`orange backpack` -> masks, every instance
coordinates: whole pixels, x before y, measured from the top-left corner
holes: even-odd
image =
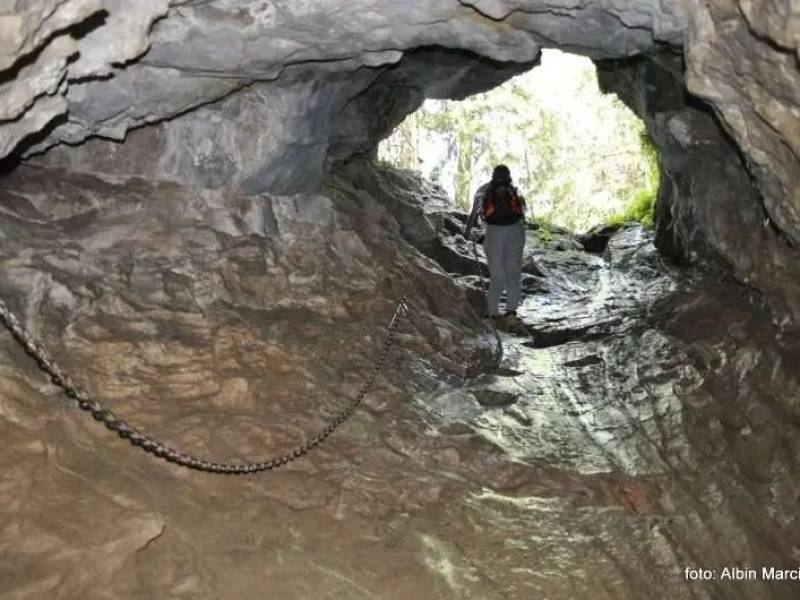
[[[524,211],[522,202],[515,187],[509,184],[502,183],[500,184],[490,184],[489,188],[487,189],[483,204],[483,218],[487,223],[495,225],[510,225],[519,222],[524,216]]]

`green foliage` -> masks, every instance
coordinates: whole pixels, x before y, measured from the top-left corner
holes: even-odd
[[[552,241],[554,236],[553,227],[552,222],[547,219],[543,218],[535,219],[535,222],[538,226],[537,232],[537,236],[542,243],[546,244]]]
[[[648,187],[657,190],[660,183],[659,156],[657,147],[655,143],[647,132],[643,130],[640,133],[640,145],[643,156],[647,164],[647,177]]]
[[[531,214],[547,218],[559,226],[578,231],[628,214],[634,205],[644,207],[646,197],[656,197],[659,176],[657,152],[643,125],[617,97],[602,94],[599,90],[594,66],[588,59],[570,56],[554,51],[545,51],[542,66],[484,94],[475,95],[460,102],[430,100],[405,120],[379,150],[379,155],[400,167],[419,171],[449,191],[456,203],[468,210],[476,188],[487,179],[494,165],[504,163],[510,167],[516,183],[525,196]],[[427,155],[436,149],[434,159]]]
[[[636,192],[631,201],[622,211],[611,216],[607,223],[613,225],[622,225],[636,222],[640,223],[649,229],[652,229],[654,222],[654,208],[657,195],[657,191],[652,189],[642,188]]]
[[[659,189],[660,173],[658,162],[658,152],[654,142],[646,132],[642,131],[639,137],[639,141],[642,153],[647,165],[645,185],[628,190],[629,196],[629,202],[619,211],[611,215],[607,222],[619,225],[636,222],[640,223],[650,230],[654,225],[654,211]]]

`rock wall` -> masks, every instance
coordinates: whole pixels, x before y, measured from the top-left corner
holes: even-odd
[[[718,166],[702,182],[701,171],[694,180],[699,187],[670,205],[685,213],[696,205],[708,207],[706,234],[714,247],[724,259],[732,264],[740,280],[764,292],[781,325],[796,331],[800,325],[800,279],[797,274],[800,255],[800,5],[794,0],[738,1],[712,0],[693,7],[685,46],[686,86],[689,91],[707,102],[732,142],[725,142],[732,150],[719,155]],[[693,156],[704,155],[701,142]]]
[[[800,217],[800,166],[796,139],[800,139],[797,7],[788,0],[766,3],[718,1],[689,7],[682,2],[520,2],[508,0],[408,4],[389,8],[374,0],[356,3],[343,10],[332,0],[307,6],[294,3],[171,2],[156,0],[135,4],[41,0],[31,4],[11,3],[2,13],[5,76],[0,84],[0,109],[6,122],[0,129],[0,154],[32,154],[64,142],[75,145],[94,135],[123,141],[130,130],[152,122],[162,124],[128,135],[126,145],[99,142],[50,154],[46,162],[76,169],[167,178],[202,186],[234,186],[251,193],[267,190],[284,194],[320,186],[330,162],[368,151],[386,131],[427,97],[453,97],[491,87],[518,70],[531,66],[543,44],[581,52],[602,60],[651,53],[658,47],[684,48],[686,76],[677,83],[708,102],[742,153],[744,167],[756,182],[755,208],[788,246],[797,246]],[[736,269],[748,283],[763,266],[759,264]],[[713,244],[727,262],[740,263],[723,243]],[[432,46],[446,47],[473,54],[417,49]]]
[[[76,170],[125,175],[141,175],[209,188],[230,187],[249,193],[271,192],[287,194],[318,189],[327,174],[329,163],[369,152],[408,114],[416,110],[425,98],[456,98],[492,88],[508,78],[531,67],[532,63],[500,63],[474,55],[438,49],[425,49],[408,53],[398,64],[382,69],[359,69],[352,73],[334,73],[315,78],[295,72],[291,82],[251,83],[241,92],[158,125],[132,130],[122,144],[104,140],[90,140],[76,147],[57,147],[37,161]],[[133,103],[144,115],[151,106],[149,102]]]
[[[527,230],[522,334],[504,334],[505,360],[491,369],[494,338],[465,300],[481,292],[471,248],[438,192],[410,175],[349,162],[321,192],[288,196],[242,195],[135,178],[105,177],[23,166],[10,175],[0,193],[0,295],[75,381],[138,428],[183,450],[218,460],[244,461],[271,458],[296,448],[351,402],[373,370],[394,304],[403,293],[412,302],[412,319],[403,319],[388,361],[363,405],[323,444],[282,468],[252,477],[228,477],[185,470],[140,452],[77,409],[8,334],[0,334],[0,596],[3,600],[190,597],[305,600],[312,598],[411,600],[420,598],[598,600],[796,600],[796,582],[688,581],[685,567],[721,568],[734,564],[796,569],[800,402],[799,341],[776,339],[776,329],[727,282],[691,281],[691,271],[666,265],[641,227],[613,235],[603,255],[585,253],[567,234]]]
[[[773,223],[766,212],[762,193],[756,181],[750,175],[746,158],[720,124],[710,106],[690,96],[686,91],[680,57],[667,54],[649,58],[640,58],[623,61],[599,61],[598,68],[600,83],[605,90],[618,94],[644,121],[660,152],[661,184],[657,206],[656,245],[668,256],[680,263],[692,263],[732,270],[741,282],[764,293],[775,320],[784,327],[795,329],[800,321],[800,252]]]
[[[797,340],[783,334],[800,319],[797,255],[797,7],[791,0],[685,3],[678,0],[488,0],[315,2],[0,0],[0,153],[18,159],[51,149],[36,161],[68,167],[66,171],[24,164],[0,180],[0,295],[76,379],[137,426],[188,451],[241,461],[282,454],[324,426],[370,375],[391,306],[407,293],[418,317],[401,329],[398,353],[361,410],[318,451],[265,478],[228,480],[180,470],[136,451],[76,410],[8,335],[0,336],[1,517],[0,593],[11,598],[191,597],[502,598],[796,598],[796,586],[756,582],[750,587],[682,580],[681,568],[707,560],[715,566],[762,563],[794,569],[800,546],[797,534]],[[454,215],[427,215],[436,193],[404,175],[366,171],[357,160],[425,97],[458,97],[491,86],[534,64],[541,46],[556,46],[602,59],[603,80],[642,115],[662,151],[663,183],[656,240],[662,252],[682,261],[719,262],[763,293],[783,331],[737,296],[744,288],[703,278],[696,286],[664,264],[640,230],[612,237],[604,256],[586,255],[571,239],[540,240],[530,231],[524,278],[526,335],[513,340],[503,369],[481,375],[493,348],[468,300],[481,305],[476,266]]]
[[[382,597],[436,596],[443,584],[418,556],[418,535],[408,533],[409,550],[381,549],[384,524],[403,528],[401,512],[435,506],[462,486],[450,487],[430,461],[464,465],[480,479],[512,478],[514,469],[493,445],[473,438],[459,454],[446,439],[426,441],[408,395],[459,380],[470,363],[488,361],[492,349],[458,285],[439,268],[404,242],[393,199],[370,195],[341,180],[323,193],[279,197],[211,191],[134,178],[111,182],[94,176],[22,166],[5,179],[12,184],[0,189],[0,296],[80,384],[135,425],[188,451],[235,461],[287,452],[324,426],[351,401],[371,374],[395,304],[403,294],[413,305],[415,321],[403,321],[396,349],[364,405],[323,447],[265,478],[232,479],[181,470],[141,453],[75,409],[8,334],[0,335],[0,431],[5,444],[0,460],[4,475],[0,482],[0,596],[5,599],[193,596],[251,598],[357,597],[359,587]],[[435,230],[413,198],[416,226],[435,238]],[[401,557],[415,568],[397,582],[393,557]],[[425,517],[418,531],[430,532]],[[490,597],[489,583],[479,586]]]
[[[800,6],[796,0],[739,0],[733,3],[726,0],[716,0],[699,4],[693,15],[687,41],[687,85],[690,92],[708,101],[743,153],[762,196],[764,217],[795,247],[800,246]]]
[[[688,3],[682,0],[594,1],[577,3],[570,0],[450,0],[433,4],[419,0],[400,4],[363,0],[343,6],[336,0],[311,3],[153,0],[132,4],[114,0],[37,0],[5,3],[0,9],[0,30],[4,40],[0,66],[0,155],[30,156],[62,143],[75,145],[97,136],[127,143],[94,141],[79,149],[64,147],[39,160],[77,170],[144,175],[207,187],[232,186],[249,193],[267,191],[287,193],[318,188],[333,162],[370,151],[383,135],[426,97],[454,97],[484,89],[535,63],[540,47],[551,45],[604,60],[683,49],[684,65],[668,69],[686,72],[665,85],[678,86],[705,100],[735,144],[735,148],[714,133],[706,111],[690,112],[672,122],[671,137],[656,135],[669,159],[666,196],[674,198],[661,207],[660,242],[691,239],[696,252],[714,251],[732,265],[741,279],[772,296],[781,316],[796,319],[800,310],[792,281],[794,252],[800,241],[800,90],[798,6],[793,0]],[[727,147],[718,164],[731,188],[727,193],[701,178],[697,160],[680,160],[681,155],[705,160],[701,147]],[[740,193],[747,198],[734,206],[709,197]],[[749,240],[739,245],[734,231],[748,231]],[[642,78],[632,78],[632,85],[646,85]]]
[[[0,5],[0,118],[3,123],[0,135],[0,157],[10,154],[23,140],[65,121],[70,111],[70,88],[83,81],[109,78],[120,71],[115,65],[122,65],[141,56],[149,48],[149,32],[153,22],[167,13],[168,0],[145,0],[131,4],[121,0],[10,0]]]
[[[680,44],[686,24],[681,0],[637,2],[627,6],[611,0],[584,3],[543,1],[534,3],[445,1],[434,4],[420,0],[398,4],[367,0],[342,5],[338,0],[304,3],[283,0],[270,2],[185,2],[156,0],[136,4],[136,10],[122,2],[81,2],[82,12],[63,15],[53,36],[34,38],[7,57],[6,64],[18,66],[36,52],[42,52],[37,70],[25,75],[37,85],[8,85],[20,98],[14,117],[40,126],[0,128],[0,157],[12,151],[28,133],[41,130],[48,122],[56,126],[17,150],[30,155],[60,142],[75,144],[95,135],[121,140],[128,129],[169,118],[202,104],[212,102],[248,82],[285,82],[300,73],[318,79],[325,74],[398,64],[406,51],[435,46],[466,51],[498,61],[525,63],[535,59],[542,44],[558,44],[600,57],[625,56],[645,51],[660,42]],[[21,21],[28,4],[18,3],[4,10],[6,23]],[[115,54],[95,49],[94,41],[115,39]],[[57,73],[60,86],[44,84],[43,68]],[[80,19],[96,14],[89,33],[79,30]],[[43,12],[53,1],[35,0],[34,5]],[[70,55],[79,57],[68,73],[64,63]],[[56,57],[47,48],[65,44]],[[148,45],[152,46],[146,56],[131,63]],[[166,17],[150,28],[152,21],[169,10]],[[360,92],[356,76],[352,96]],[[67,117],[64,122],[52,123],[57,116]],[[120,29],[119,23],[128,23],[130,31]],[[85,35],[77,42],[71,41],[74,34]],[[64,7],[79,3],[61,2]]]

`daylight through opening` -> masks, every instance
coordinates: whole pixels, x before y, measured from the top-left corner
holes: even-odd
[[[595,66],[590,59],[556,50],[543,50],[541,65],[485,93],[474,95],[462,101],[426,100],[421,108],[407,117],[379,147],[378,158],[397,167],[413,170],[441,186],[455,205],[467,210],[476,189],[490,177],[493,166],[502,162],[510,167],[517,186],[527,199],[530,219],[583,232],[595,225],[636,221],[652,227],[654,205],[659,183],[658,154],[641,121],[615,94],[603,94],[599,88]]]

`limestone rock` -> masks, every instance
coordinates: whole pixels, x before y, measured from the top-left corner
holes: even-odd
[[[0,6],[0,38],[2,42],[0,53],[0,119],[7,121],[0,129],[0,157],[10,154],[20,143],[66,116],[69,111],[67,96],[69,81],[110,76],[113,65],[122,65],[137,58],[147,50],[149,30],[154,20],[166,13],[168,0],[147,0],[131,3],[115,0],[28,0],[21,2],[7,2]]]
[[[0,70],[9,69],[21,58],[32,54],[52,38],[54,42],[61,37],[60,32],[84,21],[89,17],[102,11],[102,0],[9,0],[0,5],[0,30],[3,42],[0,52]]]
[[[763,199],[763,215],[796,248],[800,246],[800,64],[800,7],[795,0],[775,0],[767,2],[716,0],[696,7],[693,13],[687,49],[687,84],[690,91],[710,102],[743,153],[758,182]]]
[[[339,161],[373,150],[376,140],[388,134],[409,112],[417,108],[425,97],[462,97],[491,87],[527,68],[529,64],[498,64],[470,55],[462,55],[440,50],[425,50],[408,54],[398,65],[386,70],[361,70],[354,73],[328,75],[312,82],[302,80],[287,84],[254,82],[241,92],[202,108],[185,113],[208,97],[219,97],[244,86],[246,82],[224,78],[205,78],[201,89],[199,77],[185,77],[180,70],[144,67],[124,72],[110,82],[94,82],[71,87],[69,98],[72,106],[71,121],[56,130],[58,135],[76,144],[90,131],[125,142],[121,143],[93,140],[81,146],[56,148],[42,159],[48,163],[82,171],[146,176],[206,187],[240,189],[247,193],[293,193],[320,188],[331,161]],[[162,124],[133,131],[126,136],[126,129],[134,123],[141,124],[164,112],[186,114]],[[166,99],[162,89],[169,85],[173,91]],[[117,97],[113,105],[109,94],[113,89]]]
[[[106,0],[101,16],[92,21],[73,48],[75,62],[70,66],[68,78],[81,85],[80,89],[64,88],[58,93],[67,96],[69,120],[21,151],[31,155],[60,142],[74,144],[96,135],[121,139],[129,129],[165,119],[187,110],[186,97],[196,97],[193,107],[218,100],[227,93],[207,81],[211,78],[239,81],[283,82],[335,73],[354,74],[350,99],[359,96],[363,71],[398,64],[406,52],[433,47],[464,51],[499,62],[531,63],[542,45],[556,44],[600,57],[626,56],[649,50],[659,43],[680,44],[687,23],[682,0],[647,1],[625,5],[607,0],[598,0],[580,5],[540,0],[532,6],[513,1],[495,2],[489,5],[451,0],[434,4],[420,0],[396,4],[375,0],[361,0],[343,7],[338,0],[302,4],[289,0],[238,2],[173,2],[168,8],[166,0],[131,3]],[[5,131],[0,156],[7,154],[21,141],[20,132]],[[177,79],[185,92],[173,100],[172,81]],[[16,93],[27,106],[32,98],[22,85]],[[37,74],[35,88],[45,89],[46,77]],[[143,59],[134,60],[151,45]],[[47,69],[53,72],[53,61],[46,62]],[[450,94],[457,98],[460,93],[453,88]],[[186,90],[193,80],[196,90]],[[436,96],[447,92],[428,90]],[[144,85],[146,101],[141,103]]]
[[[645,59],[620,63],[610,61],[599,64],[600,81],[606,90],[617,92],[645,122],[660,151],[662,177],[656,214],[657,244],[664,254],[679,262],[703,262],[725,272],[731,267],[739,280],[763,292],[777,322],[787,329],[796,329],[800,320],[800,251],[786,240],[786,234],[765,215],[763,191],[755,186],[736,146],[715,121],[710,108],[687,100],[678,59],[667,55],[653,60]]]
[[[185,471],[144,454],[95,423],[54,387],[6,332],[0,333],[0,469],[0,589],[10,598],[47,597],[345,598],[574,598],[683,600],[733,593],[742,582],[674,582],[682,552],[703,556],[711,569],[727,564],[781,564],[793,552],[797,489],[798,345],[794,340],[775,341],[776,329],[727,283],[710,283],[665,266],[642,228],[626,228],[611,237],[604,256],[529,243],[527,251],[548,275],[519,309],[533,340],[505,334],[506,363],[493,369],[493,337],[464,301],[472,276],[450,277],[423,251],[442,236],[452,238],[453,209],[412,176],[350,162],[318,194],[246,195],[132,178],[87,175],[23,166],[5,177],[0,194],[0,295],[43,342],[56,360],[99,399],[145,431],[184,450],[218,459],[247,460],[283,454],[320,429],[352,399],[371,372],[396,298],[404,294],[411,303],[413,320],[402,320],[393,349],[365,403],[318,449],[278,470],[252,478],[232,478]],[[764,585],[747,591],[756,600],[796,597],[795,586]]]
[[[595,1],[591,2],[492,0],[405,3],[397,6],[376,0],[362,0],[343,9],[334,0],[306,5],[288,1],[258,2],[171,3],[159,0],[138,3],[40,0],[32,4],[11,3],[3,12],[5,78],[0,87],[0,113],[7,122],[2,127],[0,155],[9,154],[24,137],[32,142],[22,151],[39,152],[59,142],[76,144],[93,135],[122,140],[130,129],[173,117],[196,107],[216,101],[254,81],[262,82],[258,92],[247,92],[221,112],[194,115],[171,131],[141,134],[134,147],[157,146],[151,162],[122,155],[123,168],[204,185],[231,180],[231,160],[253,161],[234,182],[249,191],[293,191],[287,180],[308,182],[307,189],[319,185],[326,163],[369,146],[425,96],[460,96],[459,86],[448,84],[436,89],[422,72],[410,73],[403,58],[420,47],[446,47],[493,60],[530,64],[542,45],[553,45],[605,59],[650,53],[657,47],[685,48],[688,90],[708,100],[736,141],[759,185],[763,209],[771,225],[796,247],[800,239],[798,129],[797,9],[791,1],[690,4],[679,0]],[[103,147],[87,154],[100,156],[98,167],[91,158],[74,156],[62,164],[112,170],[118,151]],[[236,118],[270,121],[263,138],[248,144],[247,127],[223,123]],[[329,115],[338,112],[346,106],[345,129],[331,132]],[[387,86],[394,64],[407,73],[403,85]],[[320,83],[334,92],[298,81],[323,80],[334,72],[343,74],[339,81]],[[351,102],[367,100],[385,108],[354,111]],[[445,52],[426,63],[439,66],[437,76],[444,74]],[[489,78],[461,89],[477,89],[497,81]],[[293,98],[297,113],[287,116],[286,98]],[[289,147],[284,161],[275,155],[277,146]],[[307,171],[297,174],[288,165],[309,164]],[[188,143],[196,155],[175,156]],[[53,129],[39,139],[30,137],[46,127]],[[250,107],[260,101],[277,109]],[[308,114],[321,115],[317,122],[308,122]],[[476,83],[485,76],[471,73]]]
[[[685,556],[702,556],[712,568],[735,564],[787,566],[797,556],[798,342],[791,334],[800,320],[798,240],[798,21],[795,1],[571,0],[301,1],[0,0],[0,156],[32,155],[62,143],[83,146],[51,149],[37,161],[68,170],[23,165],[2,178],[0,201],[0,294],[68,372],[106,404],[152,435],[207,458],[241,461],[281,455],[326,426],[370,377],[394,303],[405,294],[412,309],[367,400],[324,445],[282,469],[260,478],[219,478],[176,468],[137,451],[77,411],[5,331],[0,336],[0,469],[0,588],[8,597],[411,598],[694,599],[743,594],[740,582],[696,585],[676,578]],[[426,97],[464,97],[531,67],[545,44],[596,57],[605,83],[642,116],[661,151],[662,180],[655,248],[642,228],[625,228],[610,236],[603,256],[588,254],[568,239],[545,245],[529,230],[521,335],[506,334],[506,363],[493,370],[494,338],[478,317],[481,271],[457,226],[463,222],[430,186],[358,160]],[[797,597],[796,587],[755,582],[745,593],[755,600]],[[721,281],[666,265],[661,256],[711,268]],[[726,280],[729,270],[751,288]],[[759,290],[772,313],[761,312]]]

